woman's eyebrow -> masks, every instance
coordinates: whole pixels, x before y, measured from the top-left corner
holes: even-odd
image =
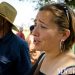
[[[45,23],[41,20],[39,20],[41,19],[37,20],[43,24],[47,24]],[[36,24],[37,19],[35,19],[34,21]]]

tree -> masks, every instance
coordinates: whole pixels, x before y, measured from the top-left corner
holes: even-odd
[[[35,6],[38,6],[34,9],[38,9],[39,7],[45,5],[43,4],[54,2],[51,0],[32,0],[33,3],[37,2],[36,3],[38,4]],[[64,4],[65,3],[74,8],[75,6],[75,0],[64,0]],[[29,0],[18,0],[21,1],[31,1]]]
[[[49,0],[32,0],[33,3],[37,3],[36,6],[35,10],[36,9],[37,9],[44,5],[48,3],[51,3],[53,1]]]
[[[75,7],[75,0],[65,0],[66,4],[67,4],[72,7]]]
[[[33,3],[37,2],[36,8],[34,9],[38,9],[41,5],[42,6],[47,3],[51,3],[55,1],[49,0],[39,0],[35,1],[37,0],[32,0]],[[75,8],[75,0],[64,0],[64,4],[65,3],[70,6],[70,7]]]

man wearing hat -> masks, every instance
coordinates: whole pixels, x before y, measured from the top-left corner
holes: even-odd
[[[13,22],[17,13],[14,7],[12,7],[9,3],[5,2],[1,2],[3,3],[0,3],[0,75],[26,75],[26,72],[31,68],[31,64],[30,60],[29,51],[28,44],[24,41],[15,35],[12,31],[12,29],[16,30],[17,31],[19,30],[16,28],[17,27],[13,25]]]

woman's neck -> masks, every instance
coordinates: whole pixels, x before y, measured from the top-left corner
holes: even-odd
[[[64,59],[65,56],[67,56],[67,54],[68,52],[62,52],[61,54],[60,52],[54,52],[54,53],[46,53],[46,56],[41,66],[41,69],[40,70],[42,72],[48,75],[49,75],[48,73],[53,73],[54,70],[61,64],[60,62],[61,62],[62,60],[61,60],[63,58]],[[64,61],[63,61],[64,62]],[[60,64],[59,64],[60,63]]]
[[[42,65],[41,66],[41,71],[45,73],[49,70],[47,69],[50,69],[55,63],[56,61],[56,64],[58,60],[62,54],[61,51],[57,50],[49,52],[45,52],[46,54],[45,60],[44,58]]]
[[[53,59],[60,55],[61,53],[61,51],[59,50],[54,50],[50,52],[46,52],[46,58],[49,59]]]

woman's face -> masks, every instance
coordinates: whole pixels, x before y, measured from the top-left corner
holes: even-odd
[[[62,37],[62,33],[61,35],[60,33],[57,26],[54,22],[53,19],[54,17],[52,13],[48,11],[39,11],[34,22],[35,22],[35,26],[32,34],[34,35],[34,43],[37,50],[51,51],[50,50],[52,51],[56,49],[59,49],[60,47],[60,41]]]

